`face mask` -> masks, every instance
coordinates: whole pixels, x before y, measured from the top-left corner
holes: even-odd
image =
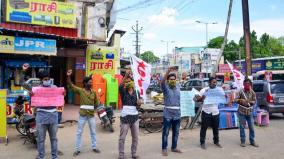
[[[173,89],[175,86],[176,88],[176,80],[168,80],[168,83],[169,87]]]
[[[51,80],[44,80],[42,84],[44,87],[50,87],[51,85]]]
[[[251,89],[251,85],[249,84],[244,84],[244,89],[245,91],[249,91]]]
[[[208,86],[212,89],[216,88],[216,84],[211,84]]]
[[[125,86],[126,86],[126,89],[131,89],[132,88],[133,90],[134,86],[134,82],[132,81],[128,82],[127,82]]]

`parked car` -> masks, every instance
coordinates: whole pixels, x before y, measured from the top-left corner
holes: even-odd
[[[275,113],[282,113],[284,116],[284,80],[277,80],[273,81],[254,81],[253,84],[253,90],[255,91],[258,105],[260,106],[260,108],[266,109],[270,114]]]
[[[208,78],[205,78],[201,79],[191,79],[183,83],[183,85],[181,85],[182,89],[186,90],[191,87],[192,88],[194,88],[199,91],[203,88],[208,87],[209,81],[209,79]],[[223,84],[222,80],[217,80],[217,84],[218,86],[222,86],[222,82]]]

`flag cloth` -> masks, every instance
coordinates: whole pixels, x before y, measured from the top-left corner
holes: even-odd
[[[234,79],[235,82],[238,90],[241,90],[239,89],[243,88],[243,82],[245,78],[245,77],[241,72],[234,68],[232,64],[227,61],[228,64],[230,68],[232,73],[233,73]]]
[[[131,67],[133,74],[134,81],[136,89],[137,89],[144,101],[145,104],[146,100],[146,91],[150,84],[151,74],[151,70],[152,66],[148,64],[144,61],[143,60],[136,57],[137,56],[132,55],[131,58]]]

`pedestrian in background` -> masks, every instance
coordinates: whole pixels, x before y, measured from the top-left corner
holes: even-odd
[[[177,83],[176,78],[176,74],[171,72],[176,70],[175,69],[174,67],[170,67],[165,74],[164,77],[161,82],[161,85],[164,96],[164,103],[165,105],[163,113],[164,114],[163,121],[162,143],[162,155],[164,156],[168,156],[167,145],[168,147],[168,137],[170,128],[172,127],[172,142],[171,151],[177,153],[182,153],[182,151],[178,149],[177,150],[177,145],[179,134],[181,117],[180,106],[180,85]]]

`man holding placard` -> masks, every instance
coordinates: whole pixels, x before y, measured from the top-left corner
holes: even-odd
[[[219,113],[218,104],[222,103],[226,103],[225,93],[221,87],[216,87],[217,82],[216,78],[212,77],[209,80],[209,87],[203,88],[200,93],[201,93],[201,98],[200,96],[199,101],[203,101],[202,111],[201,118],[202,120],[200,134],[200,141],[201,147],[202,149],[206,149],[205,143],[206,133],[208,127],[211,126],[213,131],[213,136],[214,143],[217,147],[222,148],[222,147],[219,142],[219,129],[218,131],[219,125]]]
[[[29,90],[31,95],[31,106],[36,108],[36,125],[38,134],[37,139],[37,144],[38,154],[37,159],[41,159],[45,158],[45,146],[46,132],[50,133],[49,134],[51,145],[51,149],[52,159],[56,159],[59,157],[56,155],[63,155],[63,153],[57,150],[57,138],[58,118],[57,107],[64,105],[64,98],[65,92],[64,88],[58,88],[54,85],[52,85],[48,71],[44,70],[44,71],[39,72],[39,77],[41,81],[41,85],[37,87],[31,87],[28,83],[23,83],[23,87]],[[23,69],[24,73],[30,66],[24,64]]]

